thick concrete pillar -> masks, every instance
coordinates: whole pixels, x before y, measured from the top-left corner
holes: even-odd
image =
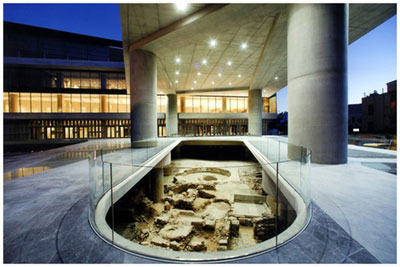
[[[178,126],[177,107],[177,98],[176,94],[168,94],[167,97],[166,121],[166,132],[167,136],[170,135],[174,135],[178,134]]]
[[[108,111],[108,104],[107,95],[101,95],[101,112],[103,113],[107,113]]]
[[[183,96],[181,96],[180,99],[181,112],[184,113],[186,112],[185,105],[185,97]]]
[[[19,112],[19,95],[16,93],[10,93],[10,107],[9,112]]]
[[[330,164],[347,163],[347,107],[348,103],[347,90],[347,56],[348,34],[347,30],[348,12],[346,4],[294,4],[289,7],[287,42],[288,49],[288,139],[290,143],[306,147],[312,150],[312,162]]]
[[[262,135],[262,90],[260,89],[251,89],[250,91],[249,89],[248,102],[248,130],[249,134],[254,135]]]
[[[163,197],[163,168],[161,167],[157,167],[151,170],[151,193],[153,202],[157,203],[161,202],[161,201]]]
[[[227,112],[227,98],[226,97],[222,97],[222,112],[225,113]]]
[[[134,50],[130,52],[130,81],[131,113],[131,146],[152,146],[155,144],[157,137],[157,106],[156,102],[157,86],[156,56],[151,52],[143,50]]]
[[[60,95],[57,95],[57,111],[59,112],[63,112],[63,98],[62,94],[58,94]]]

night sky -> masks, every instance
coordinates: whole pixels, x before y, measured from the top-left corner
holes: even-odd
[[[121,31],[119,9],[118,4],[4,4],[4,21],[8,21],[36,26],[65,31],[118,40],[122,40]],[[349,69],[349,78],[348,82],[349,88],[349,104],[360,103],[364,93],[369,94],[376,90],[381,94],[382,88],[386,88],[386,83],[396,79],[397,70],[396,65],[397,54],[396,53],[396,16],[390,19],[350,45],[348,52],[349,59],[348,63]],[[278,103],[278,112],[287,111],[287,86],[277,93]]]

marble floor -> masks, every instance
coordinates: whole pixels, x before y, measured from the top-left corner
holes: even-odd
[[[93,232],[88,223],[88,160],[78,156],[72,159],[64,154],[78,151],[83,152],[102,148],[113,149],[129,147],[129,139],[116,139],[112,140],[92,140],[88,142],[46,151],[8,157],[4,158],[4,172],[16,171],[20,168],[31,166],[50,166],[47,170],[20,178],[4,180],[3,186],[4,194],[3,207],[4,215],[3,254],[5,263],[95,263],[128,262],[132,263],[159,262],[154,259],[147,259],[123,252],[105,243]],[[311,164],[311,191],[313,210],[313,215],[310,223],[304,232],[285,245],[276,250],[249,258],[237,259],[238,263],[396,263],[396,193],[397,178],[393,171],[396,167],[396,152],[349,145],[349,160],[347,164],[331,165]],[[263,137],[259,139],[277,139],[285,141],[285,137]],[[369,163],[389,164],[389,170],[375,164]],[[147,150],[142,159],[150,158],[152,154]]]

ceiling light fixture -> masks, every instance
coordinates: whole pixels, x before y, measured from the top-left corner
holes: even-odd
[[[178,57],[175,59],[176,63],[180,63],[181,61],[182,60]]]
[[[277,80],[278,78],[276,75],[274,79]]]
[[[178,80],[175,80],[176,85],[178,82]]]
[[[211,47],[215,47],[217,43],[218,42],[214,39],[210,40],[210,43],[209,43]]]
[[[198,72],[197,75],[200,76],[201,74],[202,73]]]
[[[205,65],[207,64],[207,60],[206,59],[202,59],[202,64]]]
[[[179,75],[179,71],[176,71],[175,74],[178,75]]]
[[[232,64],[233,63],[229,60],[227,63],[228,66],[231,66]]]
[[[238,74],[238,78],[241,78],[241,74]]]
[[[229,82],[229,86],[233,85],[231,84],[233,83]]]
[[[188,4],[185,2],[182,1],[175,3],[177,10],[181,11],[185,11],[187,8]]]
[[[194,84],[197,84],[197,81],[194,81]]]
[[[195,88],[191,87],[191,91],[192,90]]]
[[[243,50],[247,48],[247,43],[242,43],[241,45],[241,49],[243,49]]]
[[[213,80],[211,83],[213,86],[215,84]]]
[[[221,77],[223,75],[220,73],[218,73],[218,76]]]

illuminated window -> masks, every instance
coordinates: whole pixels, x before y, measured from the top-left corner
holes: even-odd
[[[181,102],[181,98],[180,96],[177,102],[177,111],[178,113],[182,112]]]
[[[19,101],[21,106],[19,111],[17,112],[31,112],[31,98],[30,93],[20,93],[20,101]],[[13,100],[12,98],[11,100]],[[39,107],[40,109],[40,106]]]
[[[196,96],[194,97],[193,98],[193,112],[195,113],[199,113],[200,111],[200,97]]]
[[[58,104],[57,100],[58,96],[57,94],[51,94],[51,112],[55,113],[58,112]]]
[[[86,94],[82,94],[81,97],[81,105],[82,111],[80,112],[86,113],[90,112],[90,95]]]
[[[236,113],[238,112],[238,102],[236,97],[231,97],[230,100],[230,105],[231,111],[229,112]]]
[[[101,74],[97,73],[92,72],[91,74],[90,72],[90,88],[93,89],[100,89],[101,87],[101,82],[100,75]]]
[[[268,113],[269,113],[269,98],[263,98],[263,112]]]
[[[124,89],[128,88],[126,86],[125,75],[123,74],[118,74],[118,88],[120,89]]]
[[[31,101],[32,103],[31,112],[38,113],[42,112],[41,111],[41,97],[40,93],[31,93]]]
[[[211,113],[215,113],[216,111],[216,104],[215,97],[209,97],[208,101],[209,103],[209,112]]]
[[[63,100],[62,108],[62,112],[68,113],[71,112],[71,94],[62,94],[62,102]]]
[[[9,112],[9,102],[8,93],[3,93],[3,112]]]
[[[223,110],[222,105],[222,97],[218,97],[214,98],[216,99],[216,112],[218,113],[222,113]]]
[[[192,96],[189,96],[185,97],[185,112],[191,113],[192,111],[193,113],[193,102],[192,104],[193,99]]]
[[[96,94],[92,94],[88,96],[90,96],[90,108],[91,112],[100,112],[100,95]]]
[[[71,72],[71,88],[75,88],[76,89],[81,87],[80,78],[80,72]]]
[[[118,100],[117,95],[109,95],[109,112],[113,112],[114,113],[118,112]]]
[[[107,83],[107,88],[105,89],[118,89],[118,74],[116,73],[110,73],[106,76],[108,76]]]
[[[81,105],[80,94],[72,94],[72,112],[75,113],[80,113],[81,111]]]
[[[118,112],[127,112],[127,95],[118,95]]]
[[[64,75],[63,82],[63,88],[71,88],[71,73],[69,72],[63,72],[63,77]]]
[[[200,112],[204,113],[208,113],[208,97],[201,97],[201,110]]]
[[[90,81],[89,72],[81,72],[81,83],[80,88],[86,89],[90,88]]]
[[[51,94],[46,93],[42,93],[42,112],[47,113],[51,113]]]
[[[240,113],[244,113],[245,111],[245,107],[244,103],[246,99],[244,98],[238,98],[238,112]]]
[[[269,100],[270,104],[270,111],[271,113],[275,113],[277,112],[276,97],[275,95],[273,98],[272,96]]]
[[[166,96],[159,96],[160,98],[160,103],[159,101],[160,105],[160,111],[161,113],[165,113],[166,111]]]

